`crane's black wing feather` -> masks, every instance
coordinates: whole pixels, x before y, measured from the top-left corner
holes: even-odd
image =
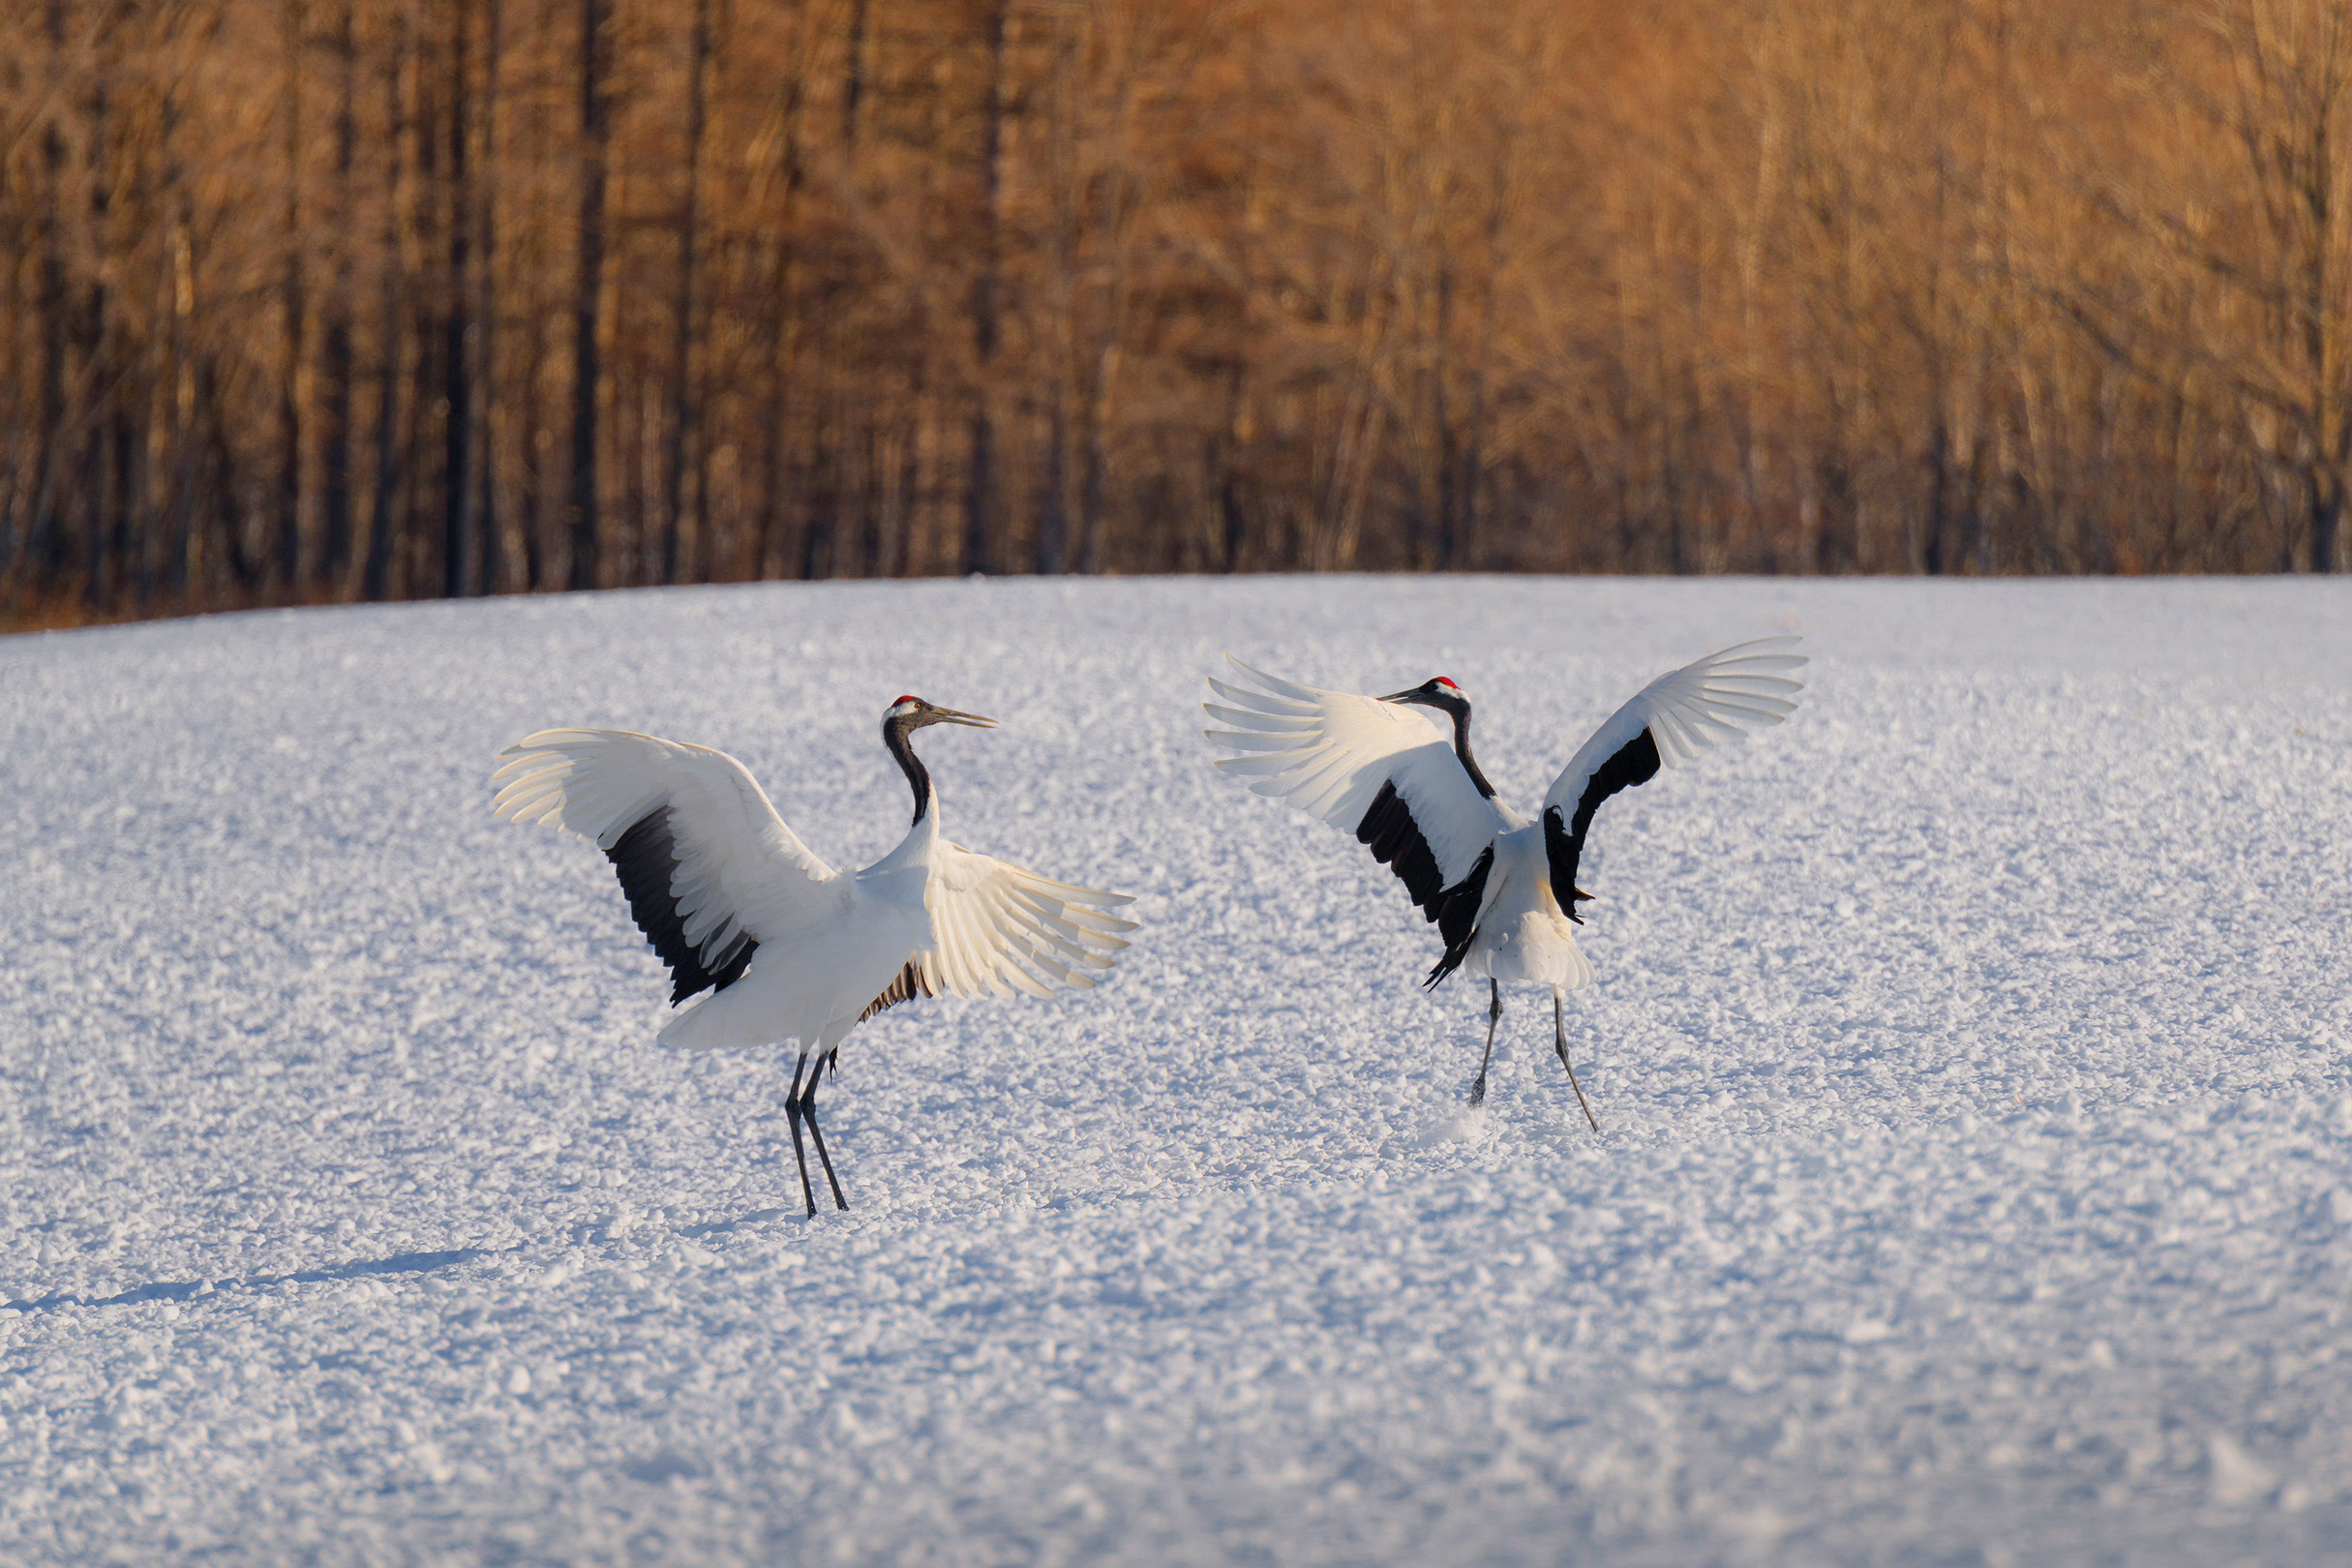
[[[1460,967],[1476,936],[1476,921],[1493,857],[1492,846],[1484,850],[1467,874],[1451,888],[1445,886],[1435,859],[1410,808],[1390,783],[1383,783],[1355,834],[1380,862],[1391,866],[1427,920],[1436,923],[1445,945],[1444,952],[1424,982],[1432,988]]]
[[[1491,847],[1483,853],[1469,874],[1459,885],[1443,893],[1434,916],[1446,945],[1442,957],[1424,980],[1425,988],[1433,988],[1456,970],[1463,961],[1477,934],[1477,919],[1483,903],[1485,887],[1493,864],[1493,853]]]
[[[1390,865],[1427,920],[1437,920],[1446,890],[1434,855],[1417,821],[1392,782],[1383,782],[1355,833],[1379,862]]]
[[[1576,920],[1576,902],[1590,899],[1576,884],[1588,830],[1600,805],[1619,791],[1647,782],[1665,767],[1685,765],[1701,750],[1758,727],[1778,723],[1794,710],[1801,684],[1787,675],[1807,661],[1790,650],[1797,639],[1780,636],[1735,645],[1653,679],[1600,725],[1547,792],[1542,816],[1552,890],[1561,910]]]
[[[614,864],[636,923],[673,975],[672,1004],[680,1003],[706,989],[723,990],[742,977],[759,946],[748,933],[736,928],[730,941],[714,950],[695,947],[686,936],[685,923],[673,889],[679,859],[671,824],[671,807],[665,802],[643,815],[605,851]]]
[[[1607,758],[1592,775],[1565,821],[1560,806],[1547,806],[1544,815],[1545,841],[1553,894],[1561,909],[1572,920],[1583,923],[1575,906],[1578,900],[1589,901],[1592,896],[1577,887],[1578,870],[1589,827],[1600,805],[1614,793],[1647,782],[1661,769],[1660,754],[1650,731],[1645,727],[1630,741]]]

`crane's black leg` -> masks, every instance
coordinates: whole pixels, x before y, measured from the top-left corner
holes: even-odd
[[[838,1211],[846,1211],[847,1205],[833,1169],[817,1116],[815,1105],[817,1084],[824,1065],[821,1061],[818,1070],[811,1073],[801,1096],[801,1107]],[[837,1063],[837,1051],[828,1058]]]
[[[1479,1070],[1470,1091],[1469,1103],[1474,1108],[1482,1105],[1486,1091],[1489,1063],[1501,1010],[1498,982],[1490,978],[1491,993],[1490,1027]]]
[[[813,1219],[815,1214],[813,1191],[806,1166],[800,1124],[804,1112],[800,1083],[807,1053],[803,1050],[796,1064],[793,1078],[793,1088],[785,1103],[807,1217]]]
[[[1598,1133],[1598,1125],[1577,1080],[1568,1053],[1564,1036],[1561,993],[1554,989],[1555,1033],[1555,1050],[1567,1072],[1573,1089],[1592,1130]]]

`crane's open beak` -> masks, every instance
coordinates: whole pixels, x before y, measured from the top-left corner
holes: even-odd
[[[936,707],[931,707],[928,716],[935,720],[983,728],[996,728],[996,722],[989,718]]]

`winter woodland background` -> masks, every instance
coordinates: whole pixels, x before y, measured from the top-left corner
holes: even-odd
[[[14,625],[249,605],[770,577],[1305,569],[2015,573],[2336,569],[2352,439],[2352,202],[2344,149],[2352,12],[2345,0],[0,0],[0,617]]]

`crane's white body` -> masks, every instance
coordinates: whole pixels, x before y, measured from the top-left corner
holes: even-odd
[[[612,851],[650,817],[665,824],[675,864],[664,890],[683,946],[713,965],[741,937],[758,944],[744,971],[668,1022],[658,1037],[665,1043],[701,1049],[793,1042],[822,1055],[879,1008],[915,993],[999,997],[1093,986],[1134,923],[1103,913],[1129,898],[1056,882],[945,840],[935,796],[890,853],[853,874],[831,869],[792,832],[743,765],[714,750],[620,731],[560,730],[537,733],[503,752],[495,809],[501,817],[555,826]],[[885,996],[904,976],[911,982],[898,996]]]
[[[834,1048],[916,953],[934,945],[934,927],[925,897],[935,873],[933,856],[940,843],[937,808],[933,809],[884,858],[859,871],[824,877],[790,923],[771,923],[742,979],[674,1016],[657,1036],[662,1044],[701,1049],[794,1042],[821,1052]]]
[[[1561,909],[1552,888],[1542,827],[1497,802],[1497,815],[1514,825],[1498,832],[1493,841],[1495,856],[1470,949],[1462,968],[1499,980],[1533,982],[1565,992],[1592,983],[1593,969],[1574,938],[1574,927]]]

